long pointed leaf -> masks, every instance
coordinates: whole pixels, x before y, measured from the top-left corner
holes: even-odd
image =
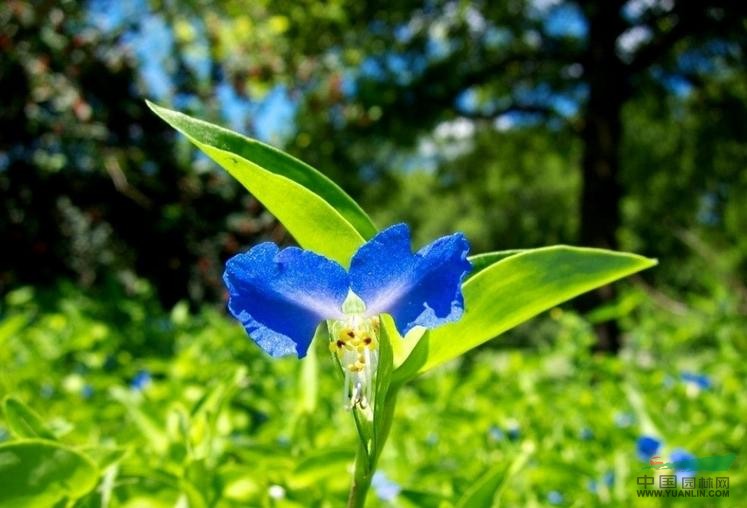
[[[265,144],[220,127],[156,105],[148,102],[148,106],[160,117],[175,129],[183,134],[202,151],[225,169],[257,198],[286,228],[301,246],[331,258],[347,266],[352,255],[363,242],[377,232],[370,219],[354,200],[326,176],[304,163],[283,152]]]
[[[507,257],[482,270],[463,284],[466,312],[460,321],[432,330],[422,337],[396,375],[399,380],[428,370],[470,350],[548,309],[581,294],[655,265],[655,260],[632,254],[596,249],[561,246],[530,250]]]
[[[500,498],[500,494],[504,491],[508,481],[520,471],[526,464],[530,457],[534,452],[535,444],[528,442],[522,448],[521,452],[509,465],[497,464],[491,468],[482,476],[465,492],[456,505],[456,508],[470,508],[474,506],[494,506]]]
[[[513,250],[495,251],[493,252],[483,253],[471,256],[468,259],[472,265],[472,269],[467,276],[467,279],[471,278],[484,269],[503,259],[527,251],[523,249],[515,249]]]

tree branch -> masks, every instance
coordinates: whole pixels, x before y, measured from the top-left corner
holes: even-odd
[[[717,35],[721,32],[725,32],[739,24],[747,9],[743,3],[733,8],[730,3],[721,1],[709,2],[699,2],[679,1],[673,10],[664,15],[651,17],[645,24],[655,32],[651,42],[641,47],[627,66],[628,72],[633,73],[644,71],[663,57],[679,42],[689,36],[699,36],[712,34]],[[709,14],[709,9],[720,8],[724,11],[722,18],[716,18]],[[674,24],[671,28],[665,31],[656,29],[659,25],[666,24],[666,20],[671,20]]]

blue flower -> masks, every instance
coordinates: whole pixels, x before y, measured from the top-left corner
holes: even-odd
[[[379,472],[374,473],[371,484],[378,498],[383,501],[390,502],[394,500],[401,491],[401,487],[395,482],[389,479],[384,473],[379,471]]]
[[[615,479],[614,473],[608,471],[602,476],[601,482],[606,488],[610,488],[613,486]],[[590,479],[587,483],[587,490],[593,493],[597,493],[600,483],[600,482],[594,479]]]
[[[330,349],[335,352],[346,375],[345,393],[353,405],[370,398],[371,381],[377,366],[379,314],[390,314],[402,336],[415,327],[433,328],[460,319],[464,306],[460,283],[471,267],[466,258],[470,247],[463,234],[457,233],[440,238],[413,254],[412,249],[408,225],[398,224],[383,230],[359,248],[352,258],[348,272],[336,262],[313,252],[294,247],[281,250],[273,243],[263,243],[227,261],[224,279],[229,294],[228,309],[242,324],[250,336],[264,351],[275,357],[294,354],[301,358],[305,356],[315,332],[321,322],[327,321],[331,337]]]
[[[670,455],[670,459],[676,472],[677,482],[681,485],[682,478],[695,476],[696,472],[696,457],[690,453],[680,448],[675,448]]]
[[[82,388],[81,390],[81,394],[83,398],[87,399],[91,398],[94,392],[94,391],[93,387],[89,384],[85,384]]]
[[[615,425],[620,428],[625,428],[631,426],[635,422],[635,418],[632,414],[623,412],[617,412],[614,417]]]
[[[710,378],[707,376],[694,373],[690,372],[681,372],[681,380],[687,384],[695,386],[700,389],[709,389],[712,385]]]
[[[336,262],[312,252],[293,247],[281,250],[273,243],[261,243],[245,253],[236,255],[227,262],[224,279],[229,295],[228,309],[244,326],[254,341],[273,357],[296,354],[301,358],[305,355],[318,324],[325,320],[342,320],[346,318],[342,305],[351,290],[365,303],[365,317],[371,317],[383,313],[392,315],[401,334],[405,334],[416,325],[431,328],[459,319],[463,311],[461,281],[471,266],[466,259],[469,248],[466,238],[460,233],[440,238],[416,253],[411,253],[409,228],[404,224],[399,224],[382,231],[361,247],[353,256],[349,272]]]
[[[488,433],[489,437],[494,441],[499,441],[503,440],[504,436],[504,434],[501,428],[495,425],[493,425],[489,428]]]
[[[661,441],[656,438],[649,436],[641,436],[637,441],[636,449],[638,457],[642,460],[648,460],[657,453],[661,445]]]
[[[132,380],[130,385],[133,390],[138,391],[142,391],[152,382],[152,378],[150,374],[147,370],[139,370]]]
[[[42,398],[48,399],[52,397],[55,393],[55,390],[53,386],[48,384],[43,384],[40,390]]]
[[[688,452],[680,448],[677,448],[672,451],[670,458],[672,462],[676,468],[691,468],[694,466],[689,462],[695,460],[695,456]]]
[[[560,492],[553,490],[548,493],[547,498],[548,502],[553,505],[559,505],[563,503],[564,499],[564,497]]]
[[[594,437],[594,433],[591,429],[587,427],[584,427],[580,430],[579,435],[580,439],[586,441],[592,440]]]
[[[613,472],[609,471],[607,471],[604,475],[602,480],[604,484],[608,487],[610,487],[614,484],[615,476]]]

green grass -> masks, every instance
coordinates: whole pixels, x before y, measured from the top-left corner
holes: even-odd
[[[0,394],[13,396],[32,408],[58,440],[90,456],[102,468],[98,488],[76,502],[78,506],[133,506],[275,506],[338,506],[344,503],[357,442],[350,414],[342,409],[340,382],[324,344],[316,344],[317,358],[272,360],[246,339],[241,327],[213,308],[191,315],[183,304],[167,312],[160,311],[146,288],[127,296],[117,293],[89,297],[64,285],[52,294],[23,289],[8,294],[0,321]],[[747,493],[743,464],[747,399],[743,389],[745,322],[730,299],[698,301],[679,315],[657,306],[643,293],[629,287],[627,297],[637,302],[622,318],[628,345],[618,357],[591,355],[591,326],[571,311],[557,309],[462,358],[435,369],[402,390],[390,439],[378,469],[403,489],[390,505],[370,493],[370,506],[448,506],[464,496],[479,496],[483,491],[505,506],[590,506],[671,505],[665,500],[638,500],[636,480],[644,464],[636,455],[636,438],[651,433],[664,440],[663,457],[678,446],[700,456],[736,453],[727,501],[680,499],[673,504],[737,506]],[[708,375],[713,385],[702,391],[680,380],[682,371]],[[132,378],[145,369],[153,379],[142,391],[131,388]],[[14,440],[7,418],[0,421],[1,440]]]

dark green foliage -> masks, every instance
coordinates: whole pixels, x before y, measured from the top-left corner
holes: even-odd
[[[60,277],[72,277],[84,286],[102,286],[110,278],[132,278],[134,274],[157,281],[159,297],[170,304],[188,295],[195,301],[220,298],[221,259],[259,235],[271,232],[273,227],[252,199],[244,194],[232,180],[212,172],[195,172],[189,152],[178,146],[175,134],[146,108],[133,61],[119,48],[119,34],[98,32],[86,27],[84,3],[76,2],[30,4],[9,1],[0,6],[0,40],[4,46],[0,72],[3,105],[0,109],[0,151],[3,155],[0,177],[0,233],[5,241],[0,257],[0,292],[22,283],[48,284]]]

